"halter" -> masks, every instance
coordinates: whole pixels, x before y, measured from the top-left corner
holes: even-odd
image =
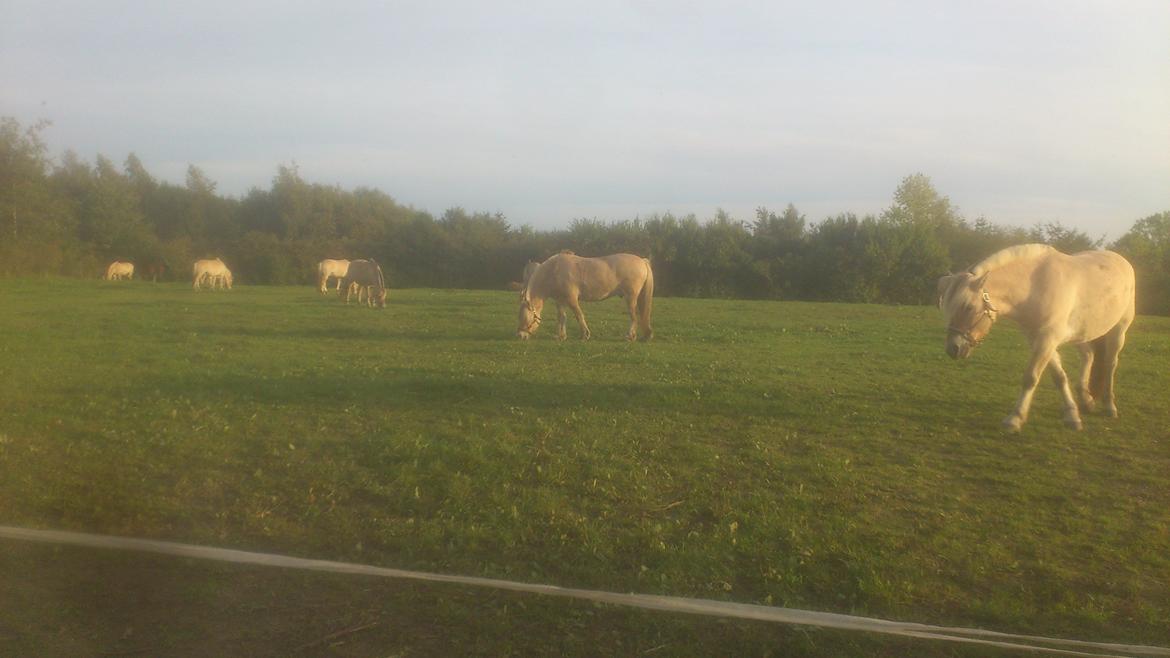
[[[542,318],[540,314],[535,311],[532,307],[531,303],[527,298],[521,301],[532,313],[534,322],[538,327],[542,322]]]
[[[996,322],[999,311],[991,302],[989,293],[984,289],[982,292],[983,309],[980,315],[970,327],[965,330],[957,328],[952,325],[947,328],[948,335],[956,335],[962,338],[969,343],[972,347],[976,347],[982,343],[987,334],[984,335],[984,339],[976,339],[971,335],[971,331],[977,327],[984,318],[989,318],[992,325]]]

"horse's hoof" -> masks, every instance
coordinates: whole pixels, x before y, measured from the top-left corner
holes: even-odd
[[[1003,430],[1010,432],[1019,432],[1023,423],[1023,421],[1017,416],[1013,415],[1006,418],[1003,422]]]
[[[1105,413],[1108,417],[1112,418],[1116,418],[1119,416],[1117,408],[1115,406],[1111,406],[1106,408]]]
[[[1077,431],[1081,431],[1083,428],[1083,424],[1081,418],[1065,418],[1064,421],[1065,426],[1069,429]]]

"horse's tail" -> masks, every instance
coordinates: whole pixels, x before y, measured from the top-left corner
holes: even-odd
[[[1109,376],[1111,364],[1106,362],[1108,353],[1107,346],[1109,333],[1089,342],[1093,357],[1089,377],[1089,393],[1095,400],[1104,394],[1106,381]]]
[[[651,325],[651,318],[654,284],[653,273],[650,261],[644,258],[643,260],[646,266],[646,279],[638,297],[637,308],[639,322],[642,333],[641,340],[649,340],[653,337],[653,333]]]

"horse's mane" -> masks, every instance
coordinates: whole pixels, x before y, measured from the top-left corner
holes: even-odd
[[[1053,247],[1045,244],[1033,243],[1008,247],[994,253],[970,268],[969,272],[977,277],[1015,261],[1047,255],[1056,251]]]

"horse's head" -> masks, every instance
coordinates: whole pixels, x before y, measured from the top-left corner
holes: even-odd
[[[538,329],[542,320],[541,315],[543,300],[531,300],[522,294],[520,302],[517,335],[520,339],[525,340]]]
[[[383,287],[378,287],[377,292],[372,294],[373,302],[377,308],[385,308],[385,303],[387,295],[387,290]]]
[[[998,311],[992,302],[986,287],[987,273],[980,276],[967,272],[941,277],[938,282],[939,306],[947,320],[948,326],[945,347],[947,354],[953,358],[967,358],[970,354],[987,336],[998,315]]]

